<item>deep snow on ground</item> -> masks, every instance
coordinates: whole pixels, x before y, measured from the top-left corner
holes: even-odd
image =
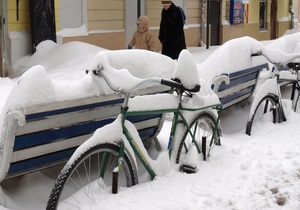
[[[196,174],[186,174],[178,171],[178,166],[173,166],[166,175],[156,177],[153,181],[149,181],[147,174],[141,173],[144,182],[134,187],[119,189],[119,193],[115,195],[109,193],[101,195],[94,204],[89,204],[81,209],[217,209],[247,210],[260,209],[284,209],[293,210],[300,209],[300,146],[299,142],[300,130],[300,115],[291,111],[289,100],[285,100],[287,121],[281,124],[266,123],[252,133],[252,136],[248,136],[244,133],[250,107],[250,101],[232,107],[224,111],[221,120],[223,135],[221,139],[223,145],[214,147],[208,161],[202,161],[199,155],[198,170]],[[44,209],[54,181],[61,168],[57,167],[4,181],[2,185],[8,209]],[[209,64],[204,62],[214,59],[208,56],[214,53],[226,51],[226,48],[216,47],[208,51],[202,48],[193,48],[189,49],[199,68]],[[167,145],[170,122],[166,121],[159,138],[164,151]],[[13,86],[15,80],[1,79],[0,85],[4,87]],[[55,73],[61,82],[65,76],[56,70],[54,75],[49,73],[50,78],[55,79]],[[158,153],[153,145],[149,150],[149,154],[155,159]],[[284,87],[283,92],[284,97],[288,98],[290,87]],[[67,82],[74,78],[81,80],[78,75],[69,75]],[[219,56],[221,60],[225,55],[218,55]],[[241,39],[239,44],[245,43]],[[236,43],[234,50],[238,50]],[[204,72],[200,77],[205,77]],[[233,57],[232,62],[237,61]],[[225,64],[230,66],[230,62]],[[248,50],[253,49],[249,46]],[[205,70],[201,69],[199,73]]]

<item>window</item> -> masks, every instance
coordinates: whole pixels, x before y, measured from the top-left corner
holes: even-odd
[[[259,22],[260,26],[259,27],[260,31],[264,31],[267,30],[267,0],[260,0],[260,5],[259,18]]]
[[[82,26],[83,24],[83,18],[82,5],[83,7],[82,1],[84,0],[60,0],[60,29],[71,28],[78,28]]]

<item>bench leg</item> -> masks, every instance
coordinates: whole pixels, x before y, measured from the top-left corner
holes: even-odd
[[[161,145],[158,139],[156,137],[152,140],[154,140],[156,147],[157,151],[161,151],[162,147],[161,149]]]

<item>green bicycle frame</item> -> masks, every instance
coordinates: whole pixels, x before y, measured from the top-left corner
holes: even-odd
[[[222,110],[222,104],[217,104],[209,106],[193,108],[183,108],[180,101],[178,108],[174,109],[168,109],[152,110],[128,112],[128,108],[126,105],[122,105],[121,109],[121,113],[123,118],[122,120],[123,132],[132,148],[139,159],[151,177],[152,180],[156,175],[156,174],[139,147],[129,132],[125,125],[125,120],[127,116],[148,115],[155,114],[159,114],[174,113],[174,116],[171,129],[168,145],[169,155],[171,155],[173,144],[174,135],[175,135],[178,124],[182,122],[188,131],[189,134],[192,138],[193,143],[194,142],[199,153],[200,153],[200,149],[196,143],[195,137],[189,126],[189,125],[182,113],[184,111],[194,112],[206,109],[217,109],[218,115],[211,140],[210,145],[211,146],[216,133],[220,118]]]

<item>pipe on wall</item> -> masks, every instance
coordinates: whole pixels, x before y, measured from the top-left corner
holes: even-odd
[[[289,12],[291,15],[291,20],[290,29],[293,29],[294,27],[294,17],[293,4],[293,0],[289,0]]]

